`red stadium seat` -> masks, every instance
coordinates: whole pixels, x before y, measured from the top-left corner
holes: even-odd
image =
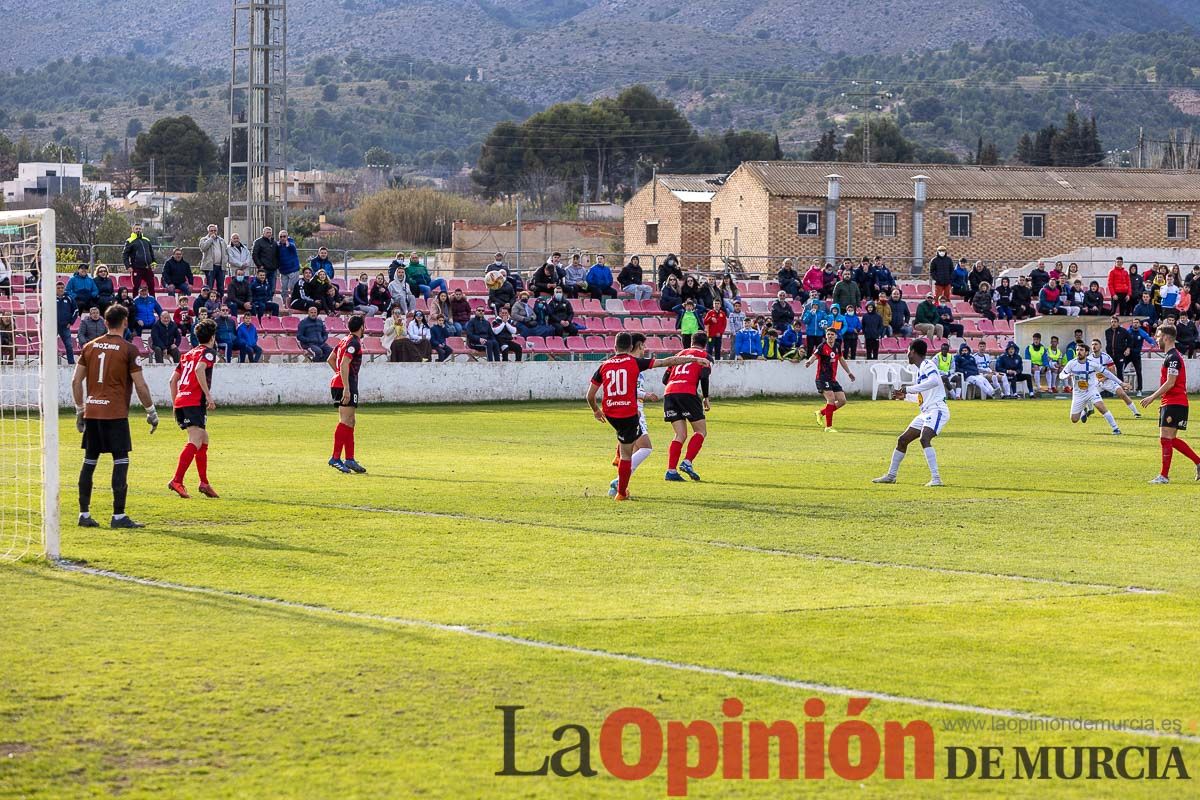
[[[764,291],[767,297],[775,297],[780,289],[780,284],[776,281],[773,280],[764,282]]]
[[[294,334],[298,329],[300,319],[298,316],[290,315],[281,318],[281,324],[283,330]]]
[[[384,318],[377,316],[372,317],[367,317],[365,320],[365,329],[367,333],[376,334],[382,334],[384,326]]]
[[[488,291],[485,283],[482,278],[471,278],[467,280],[467,289],[466,293],[470,295],[481,296],[487,295]]]
[[[642,332],[645,330],[642,318],[633,317],[625,321],[625,330],[630,331]]]
[[[325,324],[328,331],[331,335],[335,335],[344,334],[348,332],[347,326],[344,320],[337,316],[333,315],[329,315],[325,320]]]
[[[745,296],[752,297],[759,297],[766,296],[766,290],[763,281],[749,280],[742,283],[741,293]]]
[[[994,325],[992,321],[985,318],[981,318],[976,322],[976,326],[980,333],[987,335],[994,333]]]
[[[456,290],[460,289],[466,294],[468,283],[466,279],[456,278],[452,278],[447,281],[448,289],[451,294]]]
[[[603,319],[603,329],[607,332],[618,332],[624,329],[620,318],[610,316]]]
[[[604,313],[604,310],[599,300],[589,299],[578,300],[583,313],[600,315]]]
[[[587,351],[595,353],[603,353],[608,352],[611,350],[605,336],[591,335],[584,338]]]
[[[267,333],[276,333],[284,331],[283,322],[277,317],[269,316],[264,316],[260,324],[260,331]]]
[[[545,345],[544,352],[553,357],[564,357],[569,355],[570,351],[561,337],[555,336],[550,336],[545,338]]]

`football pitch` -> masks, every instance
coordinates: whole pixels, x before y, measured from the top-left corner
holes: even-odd
[[[360,408],[356,452],[368,475],[343,475],[327,467],[334,409],[219,409],[210,416],[210,478],[222,497],[181,500],[165,490],[184,438],[167,416],[153,438],[136,415],[128,510],[146,530],[76,529],[74,488],[81,453],[71,417],[62,417],[63,551],[68,570],[30,559],[0,568],[0,797],[604,797],[666,797],[668,757],[644,780],[618,780],[602,762],[598,744],[605,718],[622,707],[642,707],[660,721],[727,723],[723,700],[737,697],[746,709],[736,720],[811,722],[812,698],[824,700],[825,739],[847,719],[851,697],[871,698],[860,718],[882,733],[886,721],[927,721],[936,740],[934,779],[914,779],[911,752],[904,778],[824,776],[781,781],[772,756],[769,780],[714,775],[686,782],[688,797],[887,796],[1195,797],[1200,761],[1200,539],[1195,521],[1200,495],[1191,464],[1177,454],[1171,486],[1147,486],[1160,465],[1155,410],[1135,422],[1118,401],[1110,404],[1126,435],[1114,438],[1101,418],[1072,427],[1065,400],[957,402],[937,446],[945,488],[929,489],[926,463],[914,444],[894,486],[872,486],[916,408],[910,403],[855,401],[836,415],[837,435],[821,433],[811,400],[714,401],[697,484],[663,482],[669,427],[648,408],[655,453],[632,478],[633,503],[608,499],[614,436],[579,403]],[[1158,772],[1176,747],[1190,780],[1013,779],[1016,748],[1159,748]],[[516,771],[531,771],[580,734],[551,735],[564,724],[588,729],[593,777],[496,775],[505,768],[504,714],[496,706],[520,706],[509,742]],[[948,748],[1003,747],[1004,779],[948,778]],[[97,470],[93,514],[107,522],[109,459]],[[636,727],[623,738],[626,762],[639,760]]]

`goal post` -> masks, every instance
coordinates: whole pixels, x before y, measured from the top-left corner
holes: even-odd
[[[0,211],[0,253],[11,279],[7,292],[0,291],[0,558],[17,560],[36,550],[52,560],[60,555],[59,464],[59,367],[56,299],[57,261],[54,211],[46,210]]]

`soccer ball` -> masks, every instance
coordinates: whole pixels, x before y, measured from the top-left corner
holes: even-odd
[[[505,283],[506,277],[503,271],[497,270],[490,270],[484,276],[484,280],[486,287],[490,290],[494,290],[499,288]]]

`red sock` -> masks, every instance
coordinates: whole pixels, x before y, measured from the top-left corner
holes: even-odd
[[[1171,465],[1174,446],[1172,439],[1160,438],[1160,443],[1162,454],[1162,466],[1161,475],[1168,478]]]
[[[197,450],[193,444],[189,442],[184,447],[179,457],[177,468],[173,481],[179,483],[183,481],[187,471],[196,455]]]
[[[683,441],[672,440],[669,446],[669,450],[668,469],[672,471],[676,470],[679,462],[683,447]]]
[[[354,428],[349,426],[344,426],[345,428],[343,435],[343,442],[346,460],[354,460],[355,454]]]
[[[1176,438],[1172,440],[1174,449],[1178,451],[1183,455],[1191,460],[1195,464],[1200,463],[1200,458],[1184,440]]]
[[[618,465],[618,493],[624,495],[628,493],[628,487],[630,478],[632,471],[632,464],[631,460],[621,459]]]
[[[340,421],[335,428],[333,440],[334,441],[332,458],[337,460],[341,459],[344,446],[344,432],[345,427]]]
[[[207,471],[207,460],[208,444],[206,443],[199,448],[195,455],[195,462],[200,483],[203,484],[208,484]]]
[[[704,435],[694,432],[688,443],[685,457],[689,462],[693,461],[700,451],[704,443]]]
[[[826,427],[832,427],[833,423],[833,416],[837,406],[831,403],[827,403],[825,407],[821,411],[826,420]]]

